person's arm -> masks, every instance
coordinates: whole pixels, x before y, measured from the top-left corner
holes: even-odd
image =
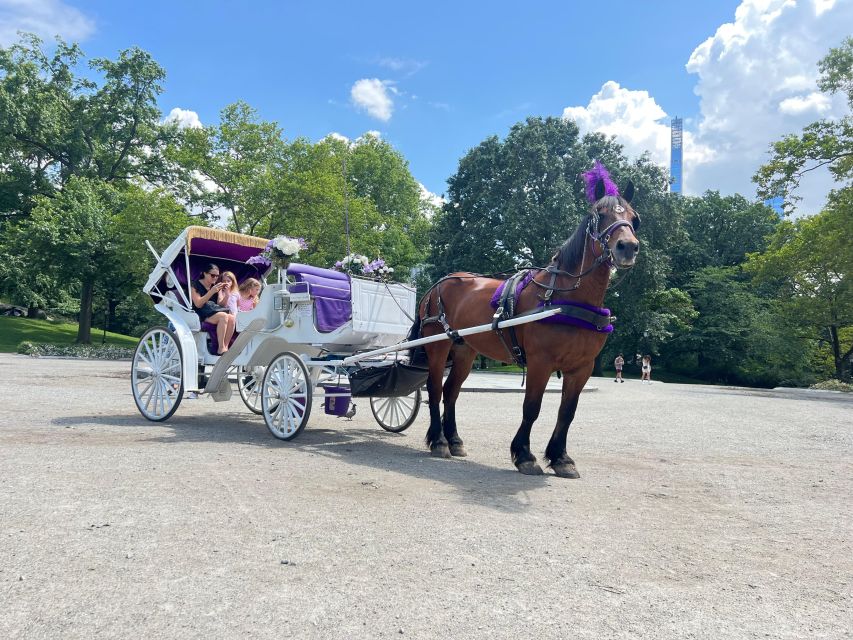
[[[199,293],[195,285],[195,283],[191,289],[192,300],[195,307],[199,308],[209,301],[214,294],[218,294],[224,283],[216,283],[203,295]]]

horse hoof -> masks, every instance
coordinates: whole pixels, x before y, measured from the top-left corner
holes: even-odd
[[[559,465],[555,465],[552,467],[556,476],[571,479],[576,479],[580,478],[580,476],[576,469],[574,464],[563,464]]]
[[[438,444],[430,446],[430,455],[435,458],[445,458],[443,459],[451,458],[451,452],[447,444]]]
[[[458,444],[450,443],[449,448],[450,454],[455,457],[467,457],[467,452],[465,449],[463,444]]]
[[[520,463],[516,465],[519,472],[526,475],[543,475],[543,470],[539,464],[534,461],[525,461],[527,462]]]

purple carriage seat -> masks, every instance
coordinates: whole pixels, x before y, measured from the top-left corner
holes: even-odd
[[[294,281],[287,287],[290,292],[303,292],[307,289],[310,293],[314,301],[315,313],[315,324],[318,331],[323,332],[331,332],[343,325],[350,320],[352,315],[351,288],[350,280],[348,275],[337,271],[315,267],[308,265],[293,263],[287,268],[287,274]]]

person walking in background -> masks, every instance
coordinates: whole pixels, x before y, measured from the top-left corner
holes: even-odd
[[[642,383],[644,384],[648,381],[649,385],[651,382],[651,360],[650,355],[645,355],[642,359]]]
[[[619,353],[614,362],[616,373],[616,377],[613,382],[619,382],[624,383],[624,378],[623,380],[622,374],[624,363],[623,353]]]

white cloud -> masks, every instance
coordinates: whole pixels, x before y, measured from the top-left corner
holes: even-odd
[[[46,40],[51,40],[57,35],[66,40],[73,41],[83,40],[95,31],[95,22],[75,8],[71,7],[60,0],[0,0],[0,46],[8,46],[18,41],[18,31],[34,33]]]
[[[420,191],[420,196],[421,200],[440,208],[445,204],[445,199],[442,197],[428,190],[422,183],[418,183]]]
[[[390,120],[393,110],[393,101],[389,95],[389,83],[374,78],[370,79],[361,79],[355,82],[351,89],[351,100],[359,108],[364,110],[371,116],[383,121]]]
[[[819,118],[837,118],[846,112],[844,96],[826,96],[816,92],[817,63],[832,47],[839,46],[853,23],[853,2],[834,2],[830,0],[744,0],[735,12],[734,22],[721,25],[712,36],[696,47],[686,64],[687,71],[697,76],[696,94],[700,97],[700,113],[695,125],[684,131],[684,191],[695,195],[709,189],[754,196],[756,188],[750,179],[760,165],[768,160],[770,144],[789,133],[799,133],[803,126]],[[669,117],[648,92],[628,90],[608,81],[586,107],[567,107],[563,116],[577,119],[582,129],[614,134],[632,157],[647,148],[656,162],[669,166]],[[827,172],[816,172],[801,183],[801,213],[813,213],[823,205],[823,198],[833,184]]]
[[[616,137],[629,157],[637,157],[647,150],[654,162],[668,166],[670,158],[670,117],[647,91],[626,89],[613,81],[607,81],[586,107],[566,107],[562,117],[576,121],[582,133],[599,132]],[[711,161],[715,155],[712,149],[695,141],[692,133],[685,131],[684,136],[684,165],[695,165]]]
[[[380,66],[391,70],[395,72],[404,74],[406,77],[413,75],[426,67],[428,62],[410,59],[387,57],[376,59],[376,63]]]
[[[814,115],[821,115],[827,112],[831,107],[831,102],[828,96],[818,92],[813,92],[806,96],[796,96],[784,99],[779,104],[779,111],[785,114],[794,115],[799,115],[805,113],[810,112]]]
[[[177,123],[178,127],[182,129],[187,128],[202,128],[203,126],[197,113],[191,110],[186,110],[176,107],[170,111],[169,115],[165,118],[165,122],[170,123]]]
[[[836,118],[846,112],[843,96],[826,96],[816,92],[817,62],[833,47],[840,45],[853,23],[853,3],[815,0],[744,0],[736,10],[734,22],[721,25],[714,35],[698,46],[688,60],[686,70],[699,76],[695,92],[700,97],[701,115],[696,132],[697,140],[719,151],[716,161],[692,169],[693,183],[703,189],[719,189],[725,192],[737,191],[749,196],[756,192],[750,178],[759,166],[768,160],[770,144],[787,134],[800,132],[805,125],[821,117]],[[828,172],[816,172],[804,181],[798,194],[803,197],[800,213],[814,213],[820,208],[832,182]],[[685,173],[691,176],[691,169],[685,161]]]

